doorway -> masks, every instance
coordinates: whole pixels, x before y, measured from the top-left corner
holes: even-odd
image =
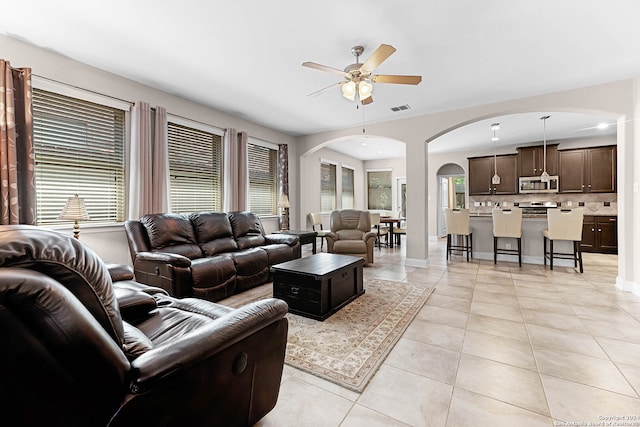
[[[438,237],[445,237],[447,234],[445,218],[444,212],[446,208],[461,209],[466,207],[466,176],[463,168],[455,164],[446,164],[439,169],[437,174],[438,190],[438,206],[437,210],[438,226]]]

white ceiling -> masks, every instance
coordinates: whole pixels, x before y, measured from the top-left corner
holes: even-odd
[[[293,135],[303,135],[335,129],[484,104],[640,76],[640,2],[636,0],[514,0],[411,0],[388,2],[326,0],[312,3],[289,0],[253,0],[208,2],[201,0],[114,0],[99,3],[82,0],[21,0],[4,4],[0,16],[0,33],[59,53],[85,63]],[[421,74],[424,80],[418,86],[374,84],[373,104],[357,109],[356,104],[342,97],[337,87],[312,97],[306,95],[340,81],[340,76],[300,66],[306,60],[341,69],[355,61],[350,47],[362,44],[364,60],[382,43],[391,44],[398,50],[375,71],[384,74]],[[489,139],[488,123],[480,123],[460,131],[456,140],[472,145]],[[566,135],[594,125],[605,118],[564,123],[562,113],[552,113],[554,120]],[[390,141],[371,141],[369,153],[357,155],[361,159],[375,158],[379,146],[391,150]],[[530,126],[529,135],[542,132],[539,120],[514,121],[513,128]],[[358,140],[332,148],[339,150],[345,147],[362,152],[362,141]],[[396,113],[389,108],[406,104],[412,108]],[[403,150],[384,154],[384,158],[403,156]],[[511,131],[504,117],[504,138]]]

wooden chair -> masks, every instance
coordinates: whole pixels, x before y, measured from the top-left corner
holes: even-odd
[[[394,232],[395,242],[399,247],[401,244],[401,236],[404,235],[406,236],[406,221],[403,220],[398,227],[394,227]],[[401,211],[397,211],[391,216],[394,218],[400,218],[401,216]]]
[[[580,244],[582,237],[583,218],[584,216],[583,209],[566,210],[562,209],[549,209],[547,213],[548,228],[542,230],[544,249],[544,266],[549,258],[550,269],[553,270],[553,258],[568,259],[574,260],[574,267],[579,267],[580,273],[583,273],[583,264]],[[560,253],[554,251],[554,241],[558,240],[571,241],[573,246],[573,253]],[[549,251],[547,251],[547,239],[549,242]]]
[[[327,238],[325,237],[331,232],[328,230],[323,230],[322,218],[320,213],[309,213],[309,221],[312,225],[312,230],[317,232],[317,237],[321,237],[321,250],[322,252],[324,240]]]
[[[522,233],[522,210],[517,207],[507,209],[494,208],[492,211],[493,227],[493,238],[494,260],[494,264],[497,264],[497,254],[517,255],[520,268],[522,265],[522,245],[521,241]],[[498,238],[517,239],[517,249],[506,249],[498,248]]]
[[[468,262],[472,256],[472,234],[469,223],[469,209],[445,209],[445,219],[447,231],[447,252],[446,259],[448,260],[453,251],[461,252],[462,253],[466,252],[467,260]],[[453,244],[452,239],[453,235],[462,236],[463,242],[462,244]]]
[[[388,245],[388,240],[389,226],[381,225],[380,220],[381,214],[378,212],[370,212],[371,223],[372,229],[376,234],[376,242],[379,249],[381,248],[381,237],[384,236],[385,238],[385,245]]]

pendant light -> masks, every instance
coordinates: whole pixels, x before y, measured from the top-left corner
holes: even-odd
[[[541,182],[547,183],[550,181],[550,177],[546,169],[546,159],[547,155],[546,140],[546,120],[551,117],[548,115],[540,118],[543,122],[543,172],[541,175]]]
[[[491,130],[493,131],[493,135],[491,139],[494,144],[494,174],[492,178],[492,184],[497,185],[501,184],[500,183],[500,177],[497,172],[497,162],[496,147],[496,143],[499,139],[496,135],[496,131],[500,129],[500,124],[498,123],[493,123],[491,126]]]

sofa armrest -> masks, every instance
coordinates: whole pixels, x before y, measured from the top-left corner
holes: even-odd
[[[296,245],[300,241],[298,236],[281,233],[277,234],[271,234],[265,235],[266,244],[286,244],[292,247]]]
[[[167,264],[170,264],[176,267],[191,267],[191,260],[185,256],[177,254],[161,252],[139,252],[136,257],[136,261],[155,261]]]
[[[366,242],[370,240],[374,240],[378,237],[377,236],[375,232],[368,232],[364,234],[362,239]]]
[[[143,354],[131,363],[135,371],[135,377],[132,381],[132,392],[141,393],[154,387],[157,383],[195,367],[200,366],[220,353],[270,325],[284,319],[289,307],[284,301],[277,299],[265,299],[248,304],[213,321],[169,344],[159,346]],[[212,369],[228,369],[230,373],[240,367],[230,366],[212,366]],[[286,329],[285,334],[283,346],[286,345]]]
[[[112,282],[127,280],[133,280],[134,276],[133,268],[129,265],[117,264],[106,264],[107,269],[111,277]]]

